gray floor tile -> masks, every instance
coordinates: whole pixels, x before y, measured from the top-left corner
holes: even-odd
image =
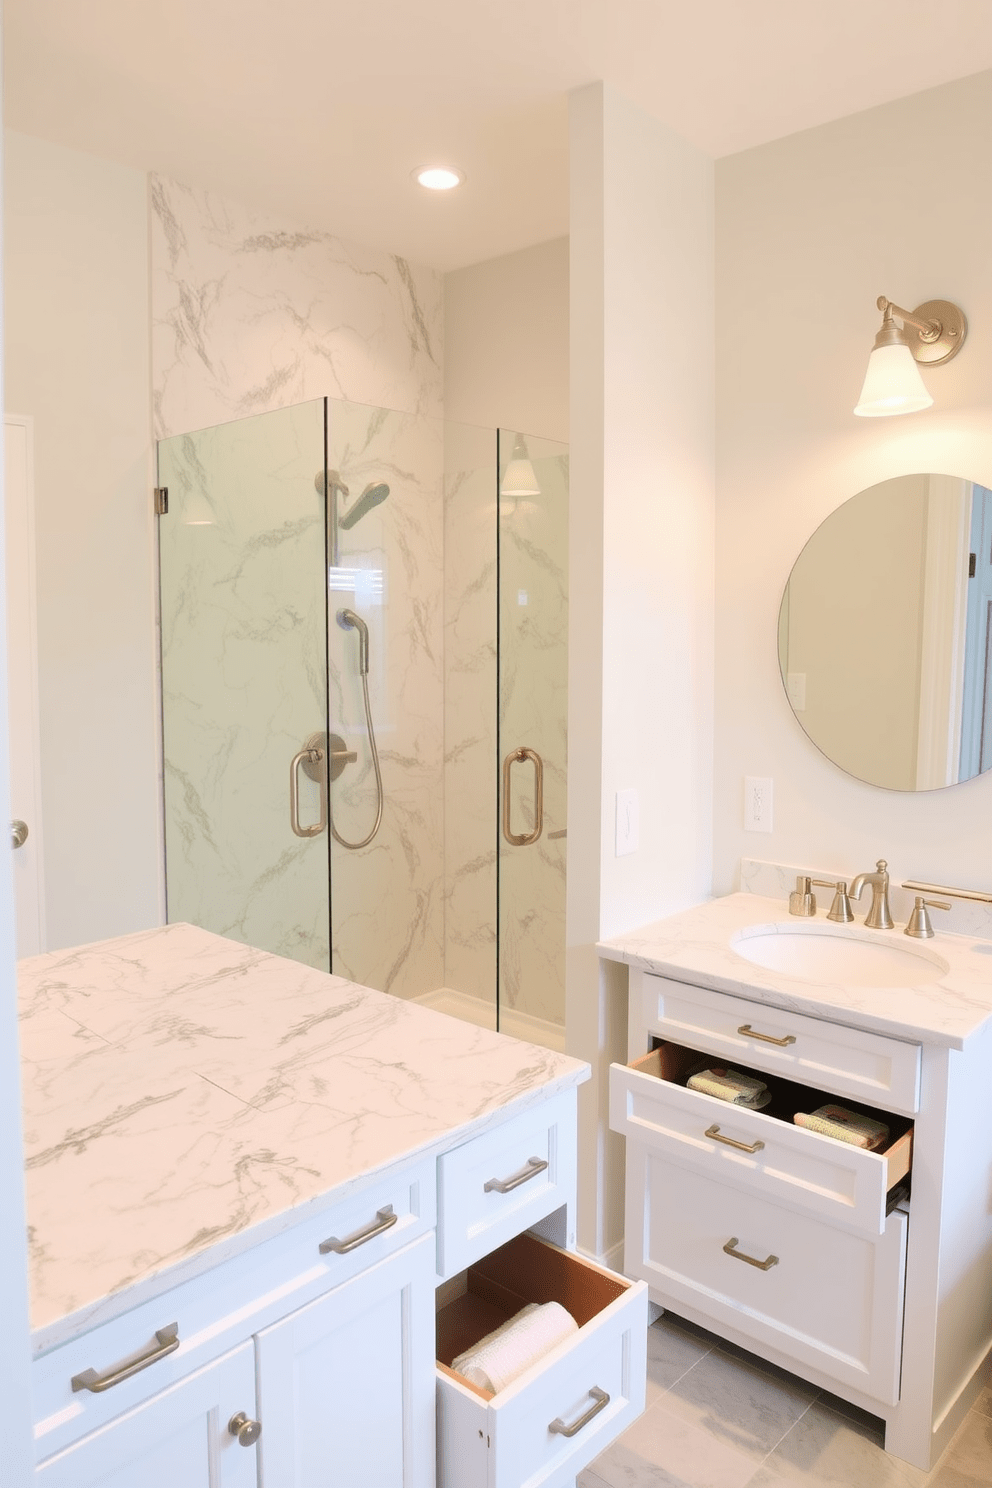
[[[662,1397],[605,1452],[591,1464],[592,1471],[610,1488],[744,1488],[754,1471],[754,1463],[751,1457],[665,1409],[666,1397]]]
[[[885,1423],[883,1419],[844,1399],[824,1390],[820,1392],[818,1399],[821,1405],[861,1425],[866,1435],[875,1437],[880,1444],[884,1439]]]
[[[921,1488],[927,1482],[927,1475],[884,1452],[881,1443],[881,1432],[870,1416],[865,1423],[841,1415],[816,1400],[766,1460],[753,1478],[749,1488],[782,1488],[787,1485],[803,1488],[877,1488]]]
[[[701,1336],[701,1330],[689,1331],[679,1318],[667,1313],[647,1330],[647,1404],[651,1404],[696,1364],[710,1352],[711,1346],[708,1336]]]
[[[734,1358],[714,1349],[678,1380],[663,1398],[665,1409],[696,1426],[714,1438],[750,1456],[756,1467],[802,1416],[819,1392],[791,1375],[774,1376],[766,1372],[748,1357]]]
[[[603,1479],[601,1478],[590,1469],[586,1469],[576,1477],[576,1488],[608,1488]]]
[[[992,1387],[986,1387],[977,1399],[973,1408],[977,1413],[992,1417]]]
[[[927,1488],[985,1488],[992,1483],[992,1416],[973,1410],[966,1417],[938,1466],[926,1481]]]

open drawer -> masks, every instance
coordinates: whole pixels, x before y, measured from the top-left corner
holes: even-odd
[[[913,1126],[907,1119],[847,1101],[843,1103],[888,1124],[890,1135],[885,1148],[871,1152],[792,1124],[796,1111],[810,1111],[837,1098],[828,1093],[767,1074],[763,1075],[774,1097],[762,1111],[749,1110],[684,1086],[690,1071],[707,1060],[699,1051],[664,1042],[631,1065],[610,1067],[610,1127],[659,1155],[792,1208],[866,1235],[882,1235],[894,1190],[908,1178],[911,1167]]]
[[[555,1488],[567,1483],[635,1419],[645,1407],[647,1288],[645,1282],[632,1282],[534,1236],[523,1233],[468,1270],[465,1291],[437,1313],[438,1437],[438,1485],[442,1488]],[[497,1395],[480,1389],[452,1371],[450,1361],[530,1302],[558,1301],[576,1320],[579,1330]]]

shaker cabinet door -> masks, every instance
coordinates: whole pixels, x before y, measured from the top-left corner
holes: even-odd
[[[433,1488],[435,1455],[434,1309],[435,1239],[432,1232],[256,1335],[260,1413],[265,1425],[259,1448],[262,1482],[287,1488]]]
[[[242,1446],[228,1428],[228,1423],[241,1412],[249,1420],[254,1419],[255,1393],[253,1347],[249,1341],[74,1443],[71,1447],[42,1461],[35,1470],[39,1488],[180,1488],[255,1488],[257,1478],[256,1445]]]

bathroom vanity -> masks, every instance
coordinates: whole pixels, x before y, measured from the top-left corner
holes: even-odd
[[[881,931],[790,917],[784,900],[740,892],[600,945],[600,955],[629,965],[629,1063],[611,1067],[610,1127],[626,1137],[625,1273],[648,1281],[651,1299],[885,1419],[887,1450],[925,1470],[936,1460],[980,1388],[976,1374],[992,1347],[992,1129],[988,1101],[992,1069],[992,941],[945,934],[920,944],[896,930]],[[835,1100],[884,1120],[890,1135],[879,1151],[864,1150],[792,1124],[792,1116]],[[746,1109],[686,1087],[687,1073],[707,1058],[762,1077],[774,1095],[766,1110]]]
[[[263,1480],[271,1488],[432,1488],[519,1488],[520,1482],[562,1488],[644,1408],[647,1287],[596,1267],[575,1254],[576,1087],[589,1075],[586,1065],[183,925],[173,926],[20,963],[28,1202],[32,1261],[33,1383],[39,1488],[247,1488]],[[473,1387],[448,1367],[456,1353],[529,1301],[559,1300],[575,1315],[579,1330],[497,1396]]]

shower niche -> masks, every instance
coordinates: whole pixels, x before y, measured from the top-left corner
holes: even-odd
[[[389,410],[321,399],[165,440],[158,447],[158,482],[168,489],[168,511],[158,518],[167,919],[188,921],[248,944],[533,1041],[563,1048],[566,767],[568,458],[566,446],[514,431],[482,430]]]

